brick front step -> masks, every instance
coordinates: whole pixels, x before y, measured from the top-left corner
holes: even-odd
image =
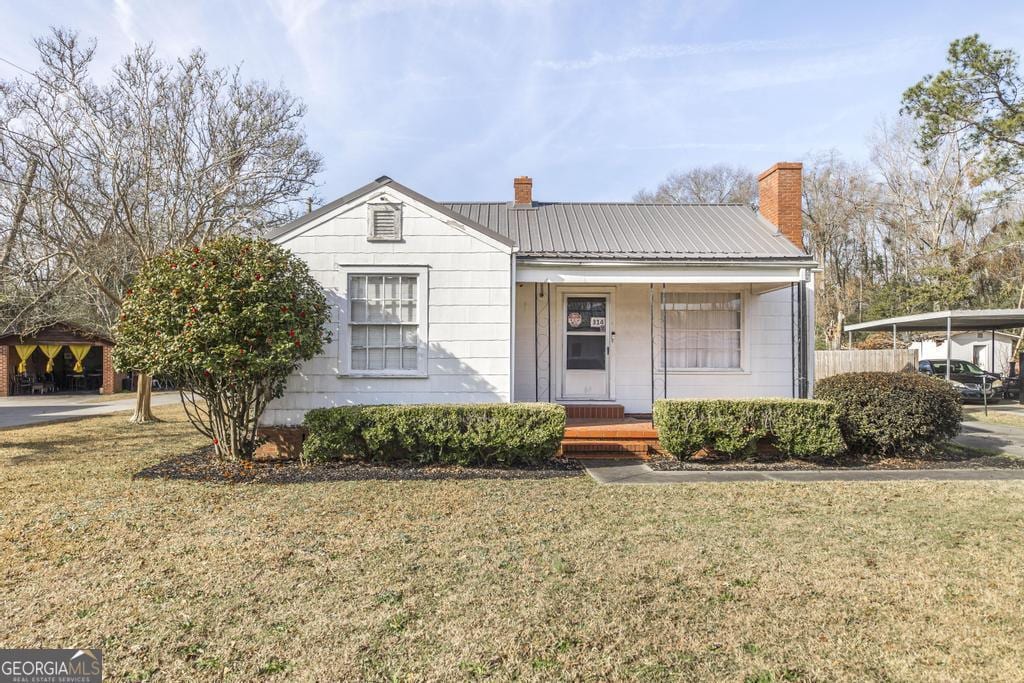
[[[647,459],[651,453],[661,452],[657,432],[650,421],[640,419],[620,417],[620,418],[589,419],[570,418],[565,429],[560,450],[561,457],[574,458],[606,459],[617,458],[634,458]]]
[[[561,456],[568,458],[648,458],[650,447],[648,443],[641,441],[595,440],[564,440],[561,447]]]
[[[596,405],[578,404],[565,404],[567,419],[622,419],[624,416],[624,406],[615,404],[600,404]]]

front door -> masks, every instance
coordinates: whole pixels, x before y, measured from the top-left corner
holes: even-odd
[[[562,392],[565,399],[604,400],[610,399],[609,363],[610,359],[609,326],[609,300],[607,295],[593,295],[579,296],[567,295],[564,300],[563,319],[564,338],[562,358],[563,364],[563,375]]]

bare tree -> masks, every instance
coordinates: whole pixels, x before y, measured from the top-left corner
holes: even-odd
[[[709,166],[698,166],[682,172],[670,174],[654,191],[642,190],[634,196],[634,201],[643,202],[684,203],[736,203],[756,206],[758,193],[756,176],[746,168],[720,164]]]
[[[863,298],[866,278],[868,287],[878,248],[878,226],[876,218],[882,190],[866,168],[845,161],[834,151],[811,158],[807,164],[803,184],[804,226],[810,248],[821,268],[817,275],[815,308],[818,325],[831,349],[839,348],[843,323],[855,305],[859,308]]]
[[[75,33],[59,30],[35,42],[42,65],[33,74],[2,84],[5,112],[0,135],[9,154],[36,164],[35,192],[42,196],[35,210],[26,212],[23,230],[31,231],[32,244],[90,286],[112,309],[119,309],[126,289],[141,264],[170,248],[203,242],[227,231],[253,233],[298,211],[298,202],[321,167],[321,158],[308,149],[302,123],[305,106],[286,91],[242,79],[238,70],[212,67],[201,50],[174,62],[161,61],[151,46],[139,46],[122,60],[102,85],[90,75],[96,42],[83,43]],[[138,401],[132,422],[152,420],[149,404],[150,377],[139,377]]]

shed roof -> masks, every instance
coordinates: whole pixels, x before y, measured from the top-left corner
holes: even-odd
[[[632,259],[650,260],[691,258],[702,259],[765,258],[808,259],[807,254],[793,244],[773,225],[748,206],[737,204],[686,204],[586,202],[558,203],[536,202],[531,206],[520,206],[507,202],[443,202],[448,209],[511,239],[517,245],[521,256],[544,258]]]
[[[1024,309],[975,309],[971,310],[952,310],[888,318],[848,325],[844,326],[844,332],[873,331],[891,331],[895,324],[898,331],[947,331],[947,320],[951,330],[994,330],[1024,327]]]
[[[99,345],[113,345],[113,340],[105,334],[84,329],[69,323],[57,323],[29,331],[20,329],[8,328],[0,332],[0,345],[31,343],[59,343],[63,344],[76,343],[91,343]]]

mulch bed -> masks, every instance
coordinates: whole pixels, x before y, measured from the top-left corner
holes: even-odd
[[[211,447],[174,457],[137,472],[133,479],[170,479],[238,484],[257,483],[283,484],[337,481],[352,481],[461,480],[484,479],[529,480],[580,476],[583,470],[573,461],[552,460],[539,466],[514,468],[399,465],[381,465],[357,462],[334,462],[304,466],[296,461],[254,462],[222,462],[215,457]]]
[[[721,470],[740,471],[815,470],[911,470],[934,469],[1024,469],[1024,461],[1009,456],[977,453],[953,444],[935,453],[912,458],[893,457],[877,459],[849,458],[817,462],[768,456],[760,456],[743,460],[724,457],[706,456],[683,461],[670,457],[657,457],[648,462],[651,468],[658,471],[717,471]]]

